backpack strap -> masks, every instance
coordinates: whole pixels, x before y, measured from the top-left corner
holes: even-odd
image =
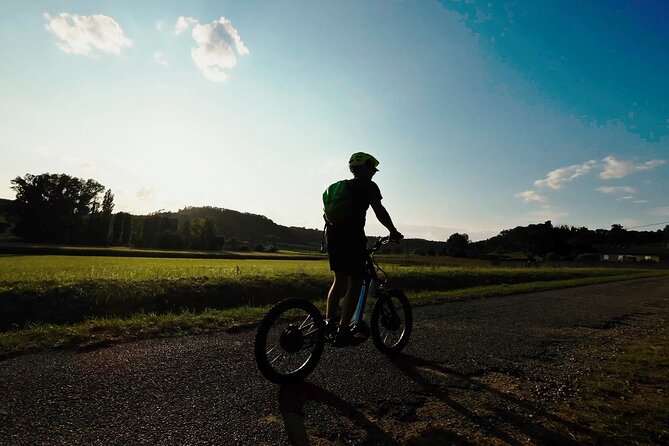
[[[326,253],[327,251],[327,235],[329,224],[325,215],[323,215],[323,217],[325,221],[324,228],[322,234],[322,238],[321,242],[320,251],[322,253]]]

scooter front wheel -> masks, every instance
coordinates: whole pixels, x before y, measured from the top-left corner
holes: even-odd
[[[373,308],[370,321],[371,336],[376,347],[382,352],[389,355],[399,353],[407,344],[411,335],[413,318],[411,306],[407,298],[401,290],[397,289],[390,289],[377,292],[377,300]]]

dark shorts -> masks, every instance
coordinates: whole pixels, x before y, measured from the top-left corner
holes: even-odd
[[[330,270],[339,273],[354,277],[361,278],[365,276],[365,267],[367,256],[367,240],[364,231],[338,230],[334,227],[328,228],[327,240],[328,251]]]

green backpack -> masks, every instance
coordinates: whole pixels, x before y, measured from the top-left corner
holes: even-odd
[[[348,180],[342,180],[330,185],[323,193],[324,217],[327,222],[332,225],[340,225],[349,221],[352,216],[352,200],[350,188]]]

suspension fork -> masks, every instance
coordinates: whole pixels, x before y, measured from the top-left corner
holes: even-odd
[[[366,304],[366,302],[370,292],[370,288],[373,290],[375,287],[375,279],[369,278],[365,279],[362,285],[358,302],[353,318],[353,322],[357,325],[362,321]]]

